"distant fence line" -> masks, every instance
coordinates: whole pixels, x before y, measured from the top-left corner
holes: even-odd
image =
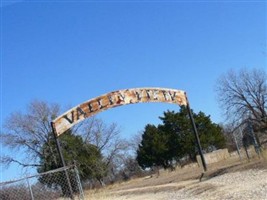
[[[84,195],[78,171],[75,165],[71,165],[73,166],[64,167],[46,172],[35,175],[29,176],[19,179],[0,183],[0,199],[3,200],[19,200],[17,199],[24,200],[45,200],[50,199],[48,200],[65,199],[84,199]]]
[[[230,156],[229,151],[228,153],[228,149],[224,148],[226,149],[220,149],[209,153],[205,153],[204,156],[206,163],[209,164],[215,163],[220,161],[228,159]],[[197,155],[197,161],[200,165],[200,157],[201,156]]]
[[[221,161],[226,160],[232,157],[238,157],[241,159],[246,159],[254,157],[258,155],[254,147],[252,145],[247,148],[247,155],[245,148],[242,147],[239,151],[240,152],[236,151],[229,153],[227,148],[223,149],[220,149],[209,153],[205,153],[204,156],[205,160],[207,164],[211,164],[216,163]],[[201,166],[201,162],[200,157],[198,154],[197,157],[196,157],[198,165]]]

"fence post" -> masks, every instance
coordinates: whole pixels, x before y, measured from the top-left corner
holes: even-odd
[[[237,150],[240,160],[242,160],[242,158],[240,152],[239,146],[236,138],[234,133],[233,131],[233,136],[234,140]]]
[[[256,152],[258,155],[259,158],[260,156],[260,147],[257,141],[254,130],[253,129],[251,117],[249,117],[248,124],[249,132],[251,135],[253,139],[254,147],[256,151]]]
[[[31,186],[29,182],[28,178],[26,178],[27,184],[28,185],[31,197],[31,200],[34,200],[34,198]]]
[[[75,160],[74,163],[74,168],[77,180],[80,193],[80,199],[84,200],[84,195],[82,186],[79,174],[76,164]]]

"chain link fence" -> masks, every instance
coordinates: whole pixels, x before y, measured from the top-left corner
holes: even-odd
[[[48,200],[62,200],[69,199],[74,200],[79,199],[83,200],[84,196],[82,187],[78,171],[76,166],[68,166],[70,167],[65,167],[43,173],[37,174],[39,175],[30,176],[17,180],[5,182],[0,183],[0,199],[3,200]]]

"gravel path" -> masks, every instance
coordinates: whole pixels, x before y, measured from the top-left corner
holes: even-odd
[[[209,200],[216,199],[227,199],[248,200],[252,200],[267,199],[267,170],[258,170],[252,169],[248,170],[239,172],[228,173],[220,176],[214,177],[208,180],[199,183],[193,184],[189,186],[174,192],[169,193],[166,199],[178,200],[179,199],[211,199]]]
[[[183,181],[165,183],[153,186],[154,185],[141,186],[142,181],[135,183],[135,187],[121,187],[110,189],[106,189],[99,192],[88,195],[88,199],[93,200],[225,200],[223,199],[232,200],[267,200],[267,169],[250,169],[230,172],[212,177],[213,178],[204,177],[202,183],[197,179],[191,179]]]

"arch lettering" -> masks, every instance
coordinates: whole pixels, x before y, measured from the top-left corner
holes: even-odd
[[[89,100],[69,110],[54,120],[53,119],[52,126],[57,137],[73,126],[86,118],[90,117],[102,111],[119,106],[130,104],[150,102],[160,102],[171,103],[180,105],[187,105],[188,103],[185,91],[165,88],[132,88],[134,89],[129,89],[114,91],[95,98]]]

